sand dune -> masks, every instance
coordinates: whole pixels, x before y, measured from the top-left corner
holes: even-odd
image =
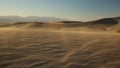
[[[63,21],[50,23],[36,22],[23,22],[11,24],[0,24],[0,68],[120,68],[120,48],[119,44],[120,40],[120,34],[116,32],[116,30],[120,30],[119,28],[120,24],[120,19],[118,18],[107,18],[99,20],[89,22],[69,21]],[[111,29],[106,29],[109,28]]]
[[[18,28],[1,28],[0,31],[0,68],[120,68],[120,45],[119,47],[120,34],[116,33],[97,32],[83,31],[77,31],[79,30],[74,31],[61,29],[62,30],[44,29],[45,28],[40,29],[36,29]]]
[[[15,27],[29,28],[33,27],[32,28],[36,27],[35,28],[37,27],[38,28],[54,28],[58,29],[65,28],[76,28],[83,27],[81,28],[85,27],[86,29],[86,27],[90,29],[94,29],[105,30],[119,30],[120,29],[119,25],[120,27],[120,21],[119,17],[115,17],[117,18],[106,18],[94,21],[85,22],[77,21],[61,21],[48,23],[40,22],[21,22],[13,24],[10,24],[10,26]]]
[[[54,28],[58,29],[65,28],[76,28],[83,27],[81,28],[86,27],[90,29],[94,29],[105,30],[109,29],[110,31],[110,29],[113,30],[119,30],[120,29],[119,25],[120,27],[120,18],[118,17],[114,17],[116,18],[106,18],[94,21],[85,22],[77,21],[65,21],[51,22],[49,23],[48,21],[47,23],[43,22],[36,22],[38,21],[32,22],[21,22],[10,24],[1,23],[0,26],[1,27],[9,27],[7,26],[12,27],[18,27],[21,28],[19,27],[26,28],[37,28],[35,27],[40,28]]]

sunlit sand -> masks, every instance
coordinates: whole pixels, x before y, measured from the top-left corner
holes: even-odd
[[[94,32],[95,31],[79,30],[75,29],[71,30],[70,28],[68,29],[50,29],[40,28],[42,29],[36,28],[19,28],[8,27],[4,28],[0,28],[0,67],[3,68],[119,68],[120,66],[120,45],[119,47],[120,34],[118,33],[113,33],[101,31],[102,32],[98,31]]]

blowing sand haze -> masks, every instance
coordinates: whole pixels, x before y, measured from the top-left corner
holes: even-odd
[[[77,24],[80,22],[75,23],[77,22],[73,21],[69,22],[65,21],[67,22],[57,22],[57,24],[53,23],[48,23],[42,24],[38,22],[23,23],[19,24],[21,23],[10,24],[9,26],[1,27],[0,30],[0,67],[3,68],[119,68],[120,66],[120,45],[119,47],[120,34],[116,32],[116,29],[112,30],[103,30],[103,27],[99,28],[100,24],[96,22],[96,24],[94,23],[97,27],[97,28],[92,25],[84,24],[84,29],[83,26],[80,27],[81,24]],[[104,27],[108,28],[108,27],[112,29],[114,27],[119,25],[119,21],[116,25],[116,23],[111,25],[103,23]],[[55,28],[58,27],[60,28]],[[86,29],[85,27],[86,25]]]
[[[0,68],[120,68],[120,0],[0,0]]]

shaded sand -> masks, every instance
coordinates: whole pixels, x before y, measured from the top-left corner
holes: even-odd
[[[115,33],[95,32],[76,31],[60,30],[39,29],[21,29],[13,28],[3,29],[1,27],[0,32],[0,68],[120,68],[120,34]]]

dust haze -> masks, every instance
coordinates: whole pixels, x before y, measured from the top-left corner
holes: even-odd
[[[116,17],[114,18],[107,18],[94,21],[87,22],[73,21],[61,21],[48,23],[40,22],[34,21],[36,22],[27,22],[7,23],[1,23],[0,26],[0,68],[120,68],[120,17]]]

